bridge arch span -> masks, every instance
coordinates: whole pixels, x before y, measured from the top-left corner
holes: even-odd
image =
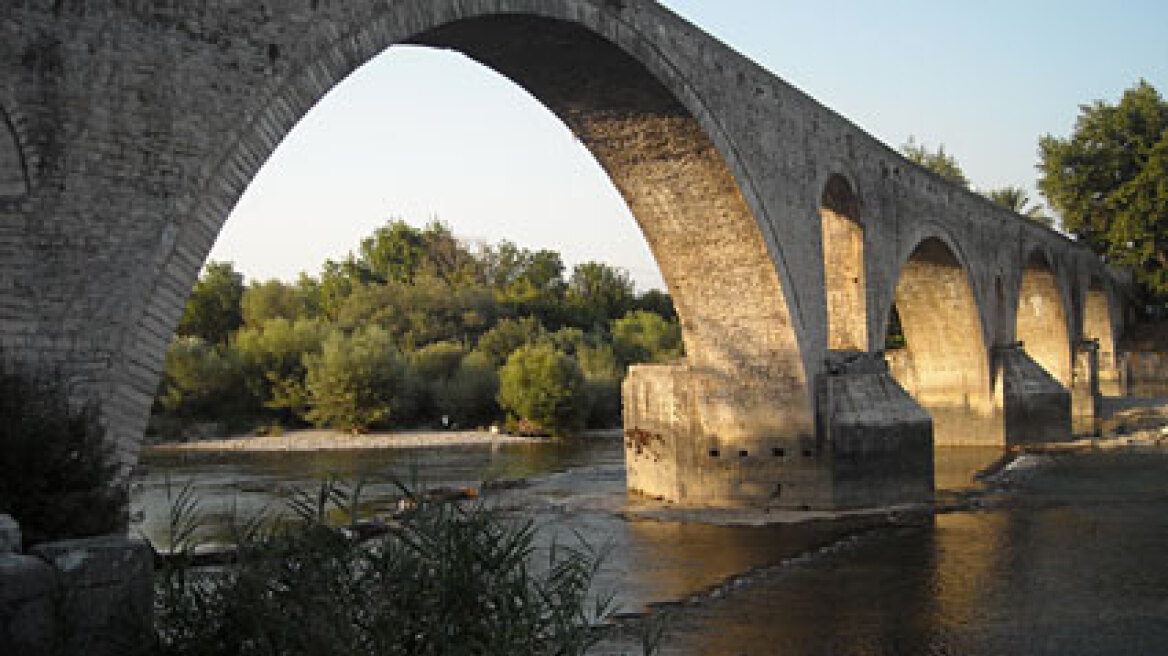
[[[351,34],[318,34],[307,58],[283,63],[280,48],[268,49],[269,65],[289,71],[260,91],[252,111],[239,113],[233,132],[206,167],[201,185],[166,236],[170,241],[158,263],[155,286],[129,333],[143,362],[122,381],[122,396],[135,399],[150,392],[170,335],[181,314],[183,301],[230,210],[269,155],[304,113],[352,71],[390,46],[401,43],[455,49],[516,82],[561,119],[590,150],[625,199],[649,243],[677,306],[687,350],[685,371],[700,400],[701,431],[712,439],[754,449],[757,442],[779,436],[807,435],[814,431],[802,326],[782,250],[761,205],[749,172],[700,94],[654,42],[658,35],[640,33],[634,26],[584,0],[464,2],[453,0],[419,0],[386,4]],[[140,426],[131,426],[125,435],[141,435]],[[137,445],[126,445],[133,459]],[[143,408],[136,423],[146,422]]]
[[[1072,386],[1072,349],[1070,322],[1071,313],[1067,309],[1062,278],[1056,271],[1052,258],[1048,251],[1040,246],[1033,246],[1024,252],[1015,313],[1015,335],[1031,358],[1064,387],[1068,389]]]
[[[889,353],[890,368],[894,377],[932,416],[934,423],[934,443],[940,446],[993,440],[995,404],[991,390],[990,360],[983,314],[973,286],[973,277],[958,245],[942,230],[923,230],[905,251],[892,302],[886,304],[889,314],[894,303],[905,342],[904,349]],[[970,422],[989,422],[986,427],[971,427]]]

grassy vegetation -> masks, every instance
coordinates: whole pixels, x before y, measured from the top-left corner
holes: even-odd
[[[432,502],[403,488],[405,505],[413,509],[398,520],[379,527],[373,539],[359,539],[369,531],[357,531],[361,489],[329,482],[312,493],[299,493],[290,500],[295,519],[279,521],[263,517],[233,524],[230,531],[238,556],[233,566],[206,569],[192,568],[201,522],[197,503],[188,487],[174,497],[170,525],[174,554],[156,574],[156,629],[152,653],[168,656],[370,655],[553,654],[566,656],[583,654],[603,637],[595,627],[613,612],[612,595],[596,595],[590,590],[604,554],[581,539],[537,549],[533,523],[504,518],[481,503]]]

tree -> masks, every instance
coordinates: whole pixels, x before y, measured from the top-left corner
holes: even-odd
[[[283,318],[289,321],[312,317],[316,315],[315,299],[315,287],[310,279],[302,277],[301,281],[294,285],[274,279],[262,282],[252,282],[243,293],[241,301],[242,321],[245,326],[257,327],[274,318]]]
[[[568,287],[567,300],[577,314],[580,322],[586,326],[606,326],[614,319],[621,316],[634,306],[635,296],[633,282],[626,271],[598,262],[585,262],[575,266]]]
[[[496,400],[499,389],[499,381],[495,366],[485,354],[480,352],[472,352],[463,358],[453,376],[434,387],[434,401],[439,412],[452,418],[459,425],[485,425],[494,420],[500,413]]]
[[[199,337],[177,337],[171,342],[165,357],[163,375],[158,394],[157,401],[162,410],[171,416],[191,419],[201,417],[236,417],[247,414],[256,407],[255,399],[248,392],[245,383],[243,361],[233,349],[213,345]]]
[[[948,181],[968,188],[969,182],[961,168],[954,157],[945,152],[944,146],[940,145],[934,153],[925,144],[916,142],[914,137],[910,136],[908,141],[902,145],[901,150],[907,159],[935,173]]]
[[[533,433],[564,435],[580,428],[587,410],[587,401],[584,378],[579,366],[574,359],[545,343],[525,346],[512,353],[499,373],[498,403],[506,411],[512,423],[526,424]]]
[[[655,313],[637,310],[630,312],[612,323],[613,347],[620,360],[626,364],[645,362],[664,362],[681,357],[683,350],[680,327],[676,322],[667,321]]]
[[[177,330],[177,335],[198,337],[213,345],[225,345],[233,332],[243,324],[241,304],[244,293],[244,277],[235,270],[230,262],[212,262],[207,264],[188,300]]]
[[[521,319],[504,319],[500,321],[490,330],[485,333],[478,341],[476,351],[483,353],[492,363],[496,367],[500,367],[505,364],[511,354],[523,346],[537,342],[545,335],[545,330],[537,318],[528,316]]]
[[[1168,104],[1154,87],[1142,80],[1124,93],[1117,106],[1099,100],[1090,105],[1082,105],[1071,136],[1065,140],[1047,134],[1039,140],[1039,187],[1051,206],[1061,215],[1064,228],[1110,261],[1130,268],[1136,280],[1150,296],[1168,296]]]
[[[314,424],[360,433],[376,427],[384,427],[395,416],[412,412],[412,386],[404,360],[395,347],[388,332],[375,326],[350,335],[335,330],[325,339],[320,353],[307,355],[305,359],[308,410],[305,418]]]
[[[232,346],[244,363],[245,383],[248,391],[269,409],[283,411],[288,420],[307,413],[307,393],[305,389],[306,368],[305,364],[306,356],[320,351],[329,329],[316,319],[300,319],[294,322],[282,317],[275,317],[258,326],[244,328],[237,332]]]
[[[1054,228],[1054,217],[1047,216],[1042,210],[1042,206],[1038,204],[1032,204],[1028,194],[1025,189],[1015,186],[1007,186],[1002,188],[987,191],[983,194],[993,202],[1015,213],[1039,222],[1049,227]]]

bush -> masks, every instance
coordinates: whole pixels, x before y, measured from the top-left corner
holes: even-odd
[[[198,337],[178,337],[170,343],[165,359],[163,375],[156,401],[164,412],[172,416],[184,418],[207,417],[234,417],[259,410],[256,398],[247,393],[245,384],[244,363],[233,349],[215,346]]]
[[[19,373],[0,372],[0,446],[0,512],[12,515],[21,524],[25,546],[50,540],[86,537],[122,530],[126,517],[127,492],[118,480],[119,467],[99,421],[96,406],[90,405],[78,410],[72,409],[62,383]]]
[[[666,362],[681,357],[684,352],[680,327],[677,322],[666,320],[656,313],[636,310],[626,314],[612,323],[613,346],[618,358],[625,364],[648,362]]]
[[[261,401],[266,408],[282,411],[286,420],[307,413],[306,372],[305,359],[309,354],[318,353],[328,331],[324,324],[315,319],[302,319],[292,322],[282,317],[265,321],[261,326],[243,328],[236,334],[233,346],[245,365],[246,385],[249,392]]]
[[[250,656],[349,654],[355,656],[478,654],[583,654],[602,637],[591,626],[611,614],[611,596],[596,598],[595,606],[589,604],[589,591],[602,555],[581,540],[580,547],[553,543],[543,564],[536,562],[533,523],[508,521],[480,505],[431,504],[413,496],[417,510],[367,543],[352,538],[348,528],[334,528],[325,519],[334,513],[355,515],[357,494],[327,483],[314,495],[301,494],[292,504],[300,520],[275,526],[254,522],[237,530],[237,565],[213,572],[198,572],[186,565],[197,544],[180,539],[176,555],[156,574],[156,653],[161,655]],[[195,534],[190,522],[179,518],[171,523],[187,536]],[[194,506],[186,495],[177,507],[190,512]]]
[[[512,353],[499,373],[500,385],[498,400],[512,421],[526,422],[536,430],[559,436],[581,428],[587,409],[587,399],[583,374],[575,360],[547,344],[524,346]]]
[[[410,415],[414,406],[414,387],[404,360],[395,347],[388,333],[379,327],[372,327],[349,336],[339,331],[332,331],[324,342],[320,353],[306,356],[306,384],[308,411],[304,417],[313,424],[362,433],[372,428],[387,426],[391,418]]]
[[[458,424],[464,426],[481,426],[491,423],[499,416],[500,410],[496,400],[499,388],[498,375],[488,356],[479,352],[473,352],[464,357],[454,375],[434,389],[434,402],[439,412],[450,417]]]

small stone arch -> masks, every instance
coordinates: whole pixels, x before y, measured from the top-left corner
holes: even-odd
[[[6,111],[0,106],[0,198],[12,198],[27,195],[29,189],[29,185],[26,165],[14,127]]]
[[[860,216],[860,203],[850,184],[842,175],[832,174],[824,185],[820,205],[827,318],[828,350],[842,350],[865,351],[868,345],[864,231]]]
[[[1081,333],[1085,339],[1094,340],[1098,345],[1098,374],[1100,390],[1104,395],[1117,395],[1121,392],[1120,369],[1112,296],[1103,279],[1098,275],[1092,275],[1082,303],[1083,313]]]
[[[1015,334],[1029,356],[1063,386],[1069,389],[1072,383],[1072,354],[1067,310],[1064,303],[1058,276],[1052,264],[1050,256],[1042,248],[1032,248],[1024,261],[1020,277],[1015,318]]]

